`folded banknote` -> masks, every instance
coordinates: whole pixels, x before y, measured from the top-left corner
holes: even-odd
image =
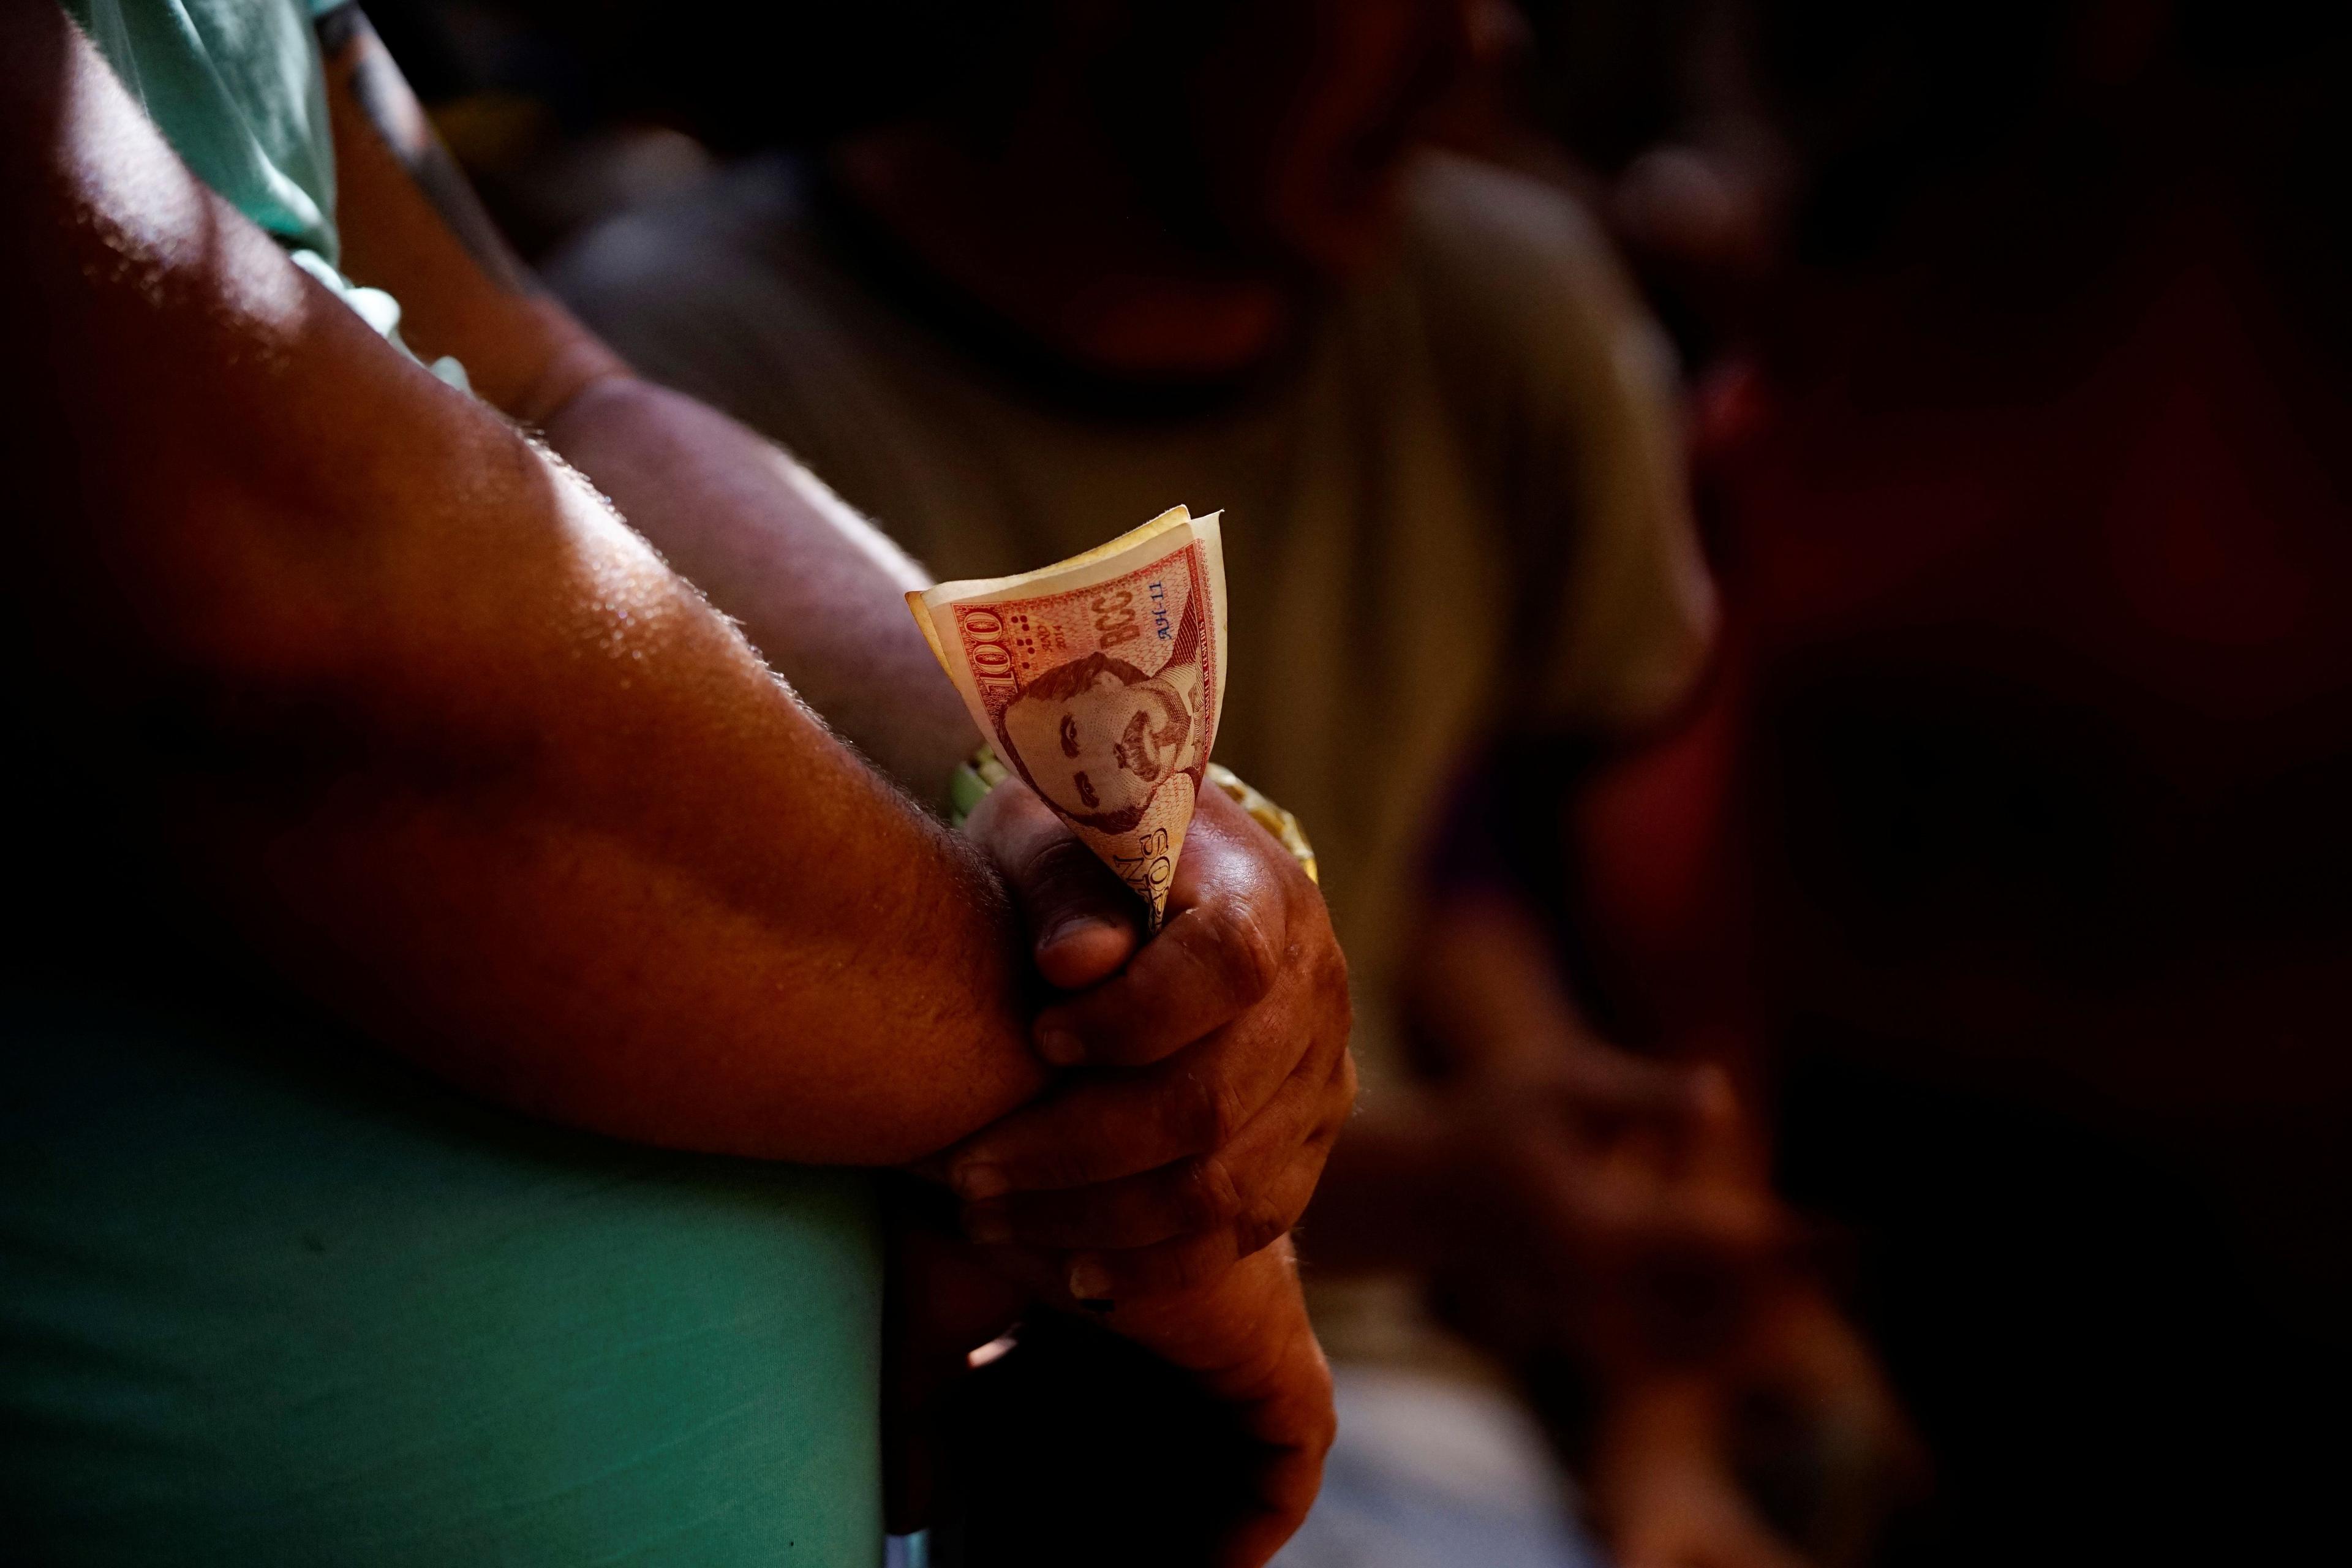
[[[908,595],[908,606],[981,730],[996,752],[1146,903],[1156,931],[1203,780],[1224,695],[1227,603],[1217,514],[1194,519],[1181,505],[1094,551],[1034,571],[996,579],[948,583]]]

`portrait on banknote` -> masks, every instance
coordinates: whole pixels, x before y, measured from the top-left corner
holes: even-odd
[[[1092,552],[1019,576],[937,585],[908,595],[918,623],[994,752],[1149,905],[1156,929],[1211,756],[1223,689],[1225,625],[1222,543],[1215,515],[1193,518],[1181,506]]]
[[[1191,774],[1196,790],[1205,758],[1201,750],[1202,687],[1198,652],[1201,631],[1198,600],[1194,598],[1151,673],[1125,658],[1099,648],[1033,675],[997,715],[997,736],[1003,757],[1045,799],[1073,821],[1111,835],[1129,832],[1139,824],[1160,786],[1177,773]],[[1105,596],[1115,610],[1126,590]],[[1137,656],[1150,657],[1149,644]]]

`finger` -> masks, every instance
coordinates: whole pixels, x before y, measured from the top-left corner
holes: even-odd
[[[1302,1008],[1269,1006],[1223,1028],[1178,1057],[1146,1068],[1073,1082],[1053,1096],[1011,1114],[975,1135],[950,1163],[950,1181],[967,1203],[1011,1192],[1082,1187],[1136,1174],[1181,1159],[1222,1149],[1256,1117],[1293,1072],[1304,1071],[1319,1083],[1329,1074],[1332,1057],[1344,1053],[1344,1038],[1328,1026],[1330,1011],[1318,999],[1300,998],[1310,1031],[1301,1032],[1295,1022]]]
[[[1695,1114],[1701,1096],[1690,1069],[1678,1064],[1654,1060],[1609,1046],[1589,1043],[1561,1056],[1555,1064],[1558,1089],[1571,1109],[1588,1115],[1678,1125]]]
[[[1303,1211],[1353,1100],[1353,1062],[1344,1055],[1321,1082],[1301,1073],[1286,1081],[1268,1106],[1224,1149],[1085,1188],[1016,1193],[965,1207],[962,1226],[971,1240],[1066,1249],[1130,1249],[1242,1224],[1254,1198],[1265,1214],[1258,1227],[1274,1235],[1288,1231]]]
[[[1530,1178],[1542,1194],[1538,1226],[1567,1255],[1582,1259],[1582,1268],[1612,1273],[1667,1260],[1710,1273],[1738,1274],[1769,1261],[1785,1244],[1786,1233],[1778,1206],[1768,1195],[1737,1189],[1715,1191],[1655,1179],[1654,1173],[1622,1162],[1580,1160],[1555,1147],[1527,1151]]]
[[[1217,1229],[1180,1237],[1145,1247],[1077,1250],[1068,1257],[1066,1287],[1074,1297],[1091,1300],[1131,1301],[1192,1291],[1212,1285],[1236,1264],[1286,1236],[1311,1197],[1328,1152],[1330,1136],[1321,1133],[1297,1148],[1297,1157],[1286,1162],[1253,1197],[1244,1200],[1232,1220]]]
[[[1735,1184],[1762,1181],[1730,1079],[1718,1064],[1655,1062],[1603,1047],[1580,1051],[1574,1070],[1586,1085],[1570,1096],[1590,1095],[1587,1105],[1567,1111],[1586,1136],[1651,1163],[1661,1176],[1687,1181],[1709,1180]]]
[[[993,858],[1021,910],[1039,973],[1055,987],[1070,991],[1096,984],[1118,972],[1139,945],[1142,908],[1139,900],[1026,784],[1015,779],[997,786],[973,809],[964,831]]]
[[[1323,1162],[1318,1158],[1281,1173],[1259,1201],[1246,1205],[1233,1222],[1216,1230],[1183,1236],[1149,1247],[1113,1250],[1083,1250],[1072,1254],[1066,1266],[1066,1288],[1072,1297],[1084,1300],[1133,1301],[1189,1292],[1211,1286],[1238,1263],[1280,1238],[1311,1195]]]
[[[1286,850],[1220,793],[1205,793],[1180,861],[1165,925],[1113,979],[1039,1016],[1036,1031],[1041,1056],[1065,1065],[1138,1066],[1164,1058],[1237,1016],[1266,995],[1292,957],[1289,900],[1304,879]]]

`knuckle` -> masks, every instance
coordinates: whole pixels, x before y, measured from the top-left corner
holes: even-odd
[[[1055,891],[1077,884],[1092,854],[1081,843],[1068,835],[1040,836],[1027,848],[1028,852],[1022,857],[1015,874],[1021,881],[1041,891]]]
[[[982,798],[966,822],[966,832],[997,857],[1008,872],[1013,872],[1016,863],[1026,860],[1037,839],[1040,825],[1036,812],[1043,805],[1029,790],[998,787]]]
[[[1177,1099],[1173,1131],[1186,1153],[1202,1154],[1224,1147],[1239,1131],[1246,1119],[1246,1108],[1242,1105],[1236,1087],[1222,1074],[1190,1073],[1182,1080],[1186,1087]]]
[[[1333,1079],[1334,1089],[1328,1117],[1328,1131],[1333,1135],[1353,1111],[1360,1091],[1360,1078],[1352,1051],[1342,1048]]]
[[[1283,957],[1278,942],[1252,900],[1237,898],[1220,900],[1203,910],[1211,915],[1206,934],[1212,963],[1233,995],[1243,1002],[1255,1002],[1271,990],[1280,972]]]
[[[1266,1245],[1292,1233],[1300,1221],[1313,1195],[1324,1162],[1321,1152],[1309,1152],[1299,1163],[1297,1168],[1304,1179],[1287,1184],[1265,1206],[1273,1229]]]
[[[1286,1217],[1264,1206],[1254,1206],[1245,1210],[1234,1220],[1233,1228],[1236,1258],[1245,1258],[1268,1247],[1286,1232],[1290,1226]]]
[[[1318,1459],[1327,1455],[1336,1441],[1339,1426],[1335,1397],[1335,1383],[1328,1366],[1318,1357],[1313,1386],[1317,1407],[1310,1431],[1310,1447]]]
[[[1349,966],[1345,953],[1335,940],[1327,950],[1321,970],[1326,984],[1351,1007],[1353,992]]]
[[[1234,1221],[1244,1208],[1242,1194],[1226,1161],[1213,1154],[1191,1161],[1183,1204],[1186,1231],[1210,1231]]]
[[[1352,993],[1346,956],[1334,940],[1323,945],[1312,968],[1315,985],[1324,995],[1344,1026],[1352,1024]]]

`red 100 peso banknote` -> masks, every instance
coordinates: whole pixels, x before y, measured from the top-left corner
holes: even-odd
[[[1045,568],[1005,578],[946,584],[907,595],[911,610],[980,728],[998,753],[1148,905],[1157,930],[1212,749],[1223,693],[1226,638],[1225,585],[1217,515],[1194,518],[1180,506],[1104,546]]]

